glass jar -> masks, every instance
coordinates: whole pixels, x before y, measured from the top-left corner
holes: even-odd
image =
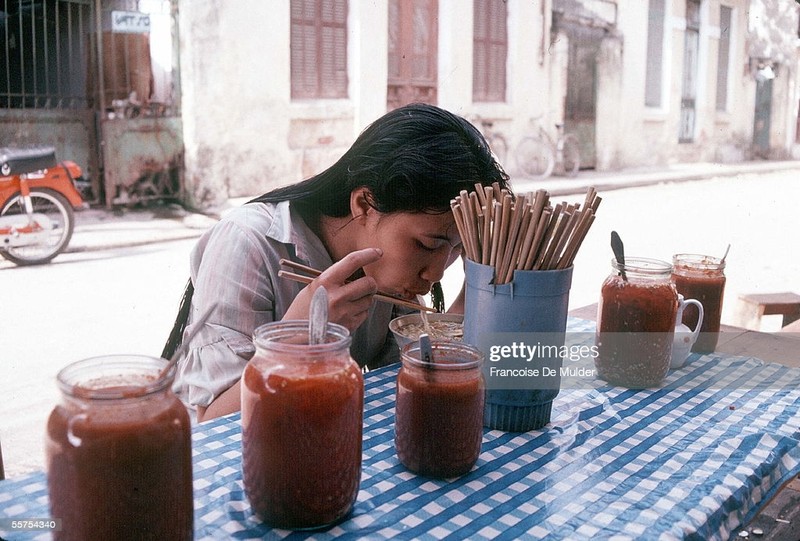
[[[85,359],[65,367],[56,377],[62,399],[49,416],[46,431],[46,457],[51,516],[62,519],[62,529],[53,533],[56,540],[114,539],[189,540],[193,538],[193,502],[190,419],[185,407],[171,391],[175,370],[171,370],[165,378],[158,378],[167,361],[159,358],[133,355],[115,355]]]
[[[255,355],[246,365],[242,378],[242,435],[244,488],[254,512],[270,526],[292,529],[313,529],[330,525],[346,515],[352,508],[358,494],[361,472],[363,403],[364,390],[361,370],[349,353],[351,338],[347,329],[339,325],[328,323],[324,343],[309,345],[309,325],[307,321],[285,321],[265,324],[254,331]]]
[[[624,266],[612,259],[613,271],[603,283],[598,309],[597,338],[598,353],[595,363],[599,376],[610,383],[632,388],[657,387],[669,371],[679,297],[671,279],[672,267],[668,262],[653,259],[633,257],[627,258]]]
[[[725,263],[722,259],[704,255],[694,254],[675,254],[673,258],[673,272],[672,277],[678,292],[685,297],[697,299],[703,305],[704,315],[700,329],[700,334],[690,351],[704,353],[714,351],[718,342],[724,291],[726,280],[724,272]],[[683,314],[682,323],[693,329],[698,321],[698,310],[694,307],[687,307]]]
[[[465,474],[475,465],[480,453],[483,433],[484,381],[482,372],[483,354],[475,347],[458,342],[432,341],[433,363],[420,360],[419,342],[407,344],[401,352],[401,365],[396,384],[395,446],[400,462],[410,470],[421,475],[439,478],[451,478]]]

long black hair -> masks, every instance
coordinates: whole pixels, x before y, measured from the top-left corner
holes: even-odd
[[[497,181],[501,188],[508,188],[508,176],[492,156],[485,138],[473,125],[461,117],[435,106],[424,104],[412,104],[391,111],[368,126],[339,160],[328,169],[304,181],[276,189],[254,199],[250,203],[290,201],[306,219],[320,216],[343,217],[350,213],[350,194],[356,188],[367,187],[371,195],[369,202],[379,213],[414,212],[441,213],[450,212],[450,201],[463,190],[474,191],[476,182],[488,187]],[[193,292],[193,283],[188,280],[175,323],[162,352],[162,357],[170,358],[180,344],[187,321]]]
[[[476,182],[486,186],[496,182],[503,188],[508,188],[508,176],[492,156],[485,138],[471,123],[459,116],[435,106],[426,104],[412,104],[391,111],[369,125],[337,162],[326,170],[302,182],[276,189],[256,198],[252,202],[272,202],[289,201],[304,214],[343,217],[350,213],[350,194],[354,189],[366,187],[372,195],[369,202],[378,212],[422,212],[437,213],[450,211],[450,200],[463,190],[474,191]]]

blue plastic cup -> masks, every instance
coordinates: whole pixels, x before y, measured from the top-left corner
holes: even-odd
[[[492,345],[493,333],[544,333],[560,335],[563,341],[565,334],[573,267],[561,270],[543,270],[515,271],[511,283],[494,285],[494,267],[466,260],[466,287],[464,329],[464,341],[478,348],[487,356]],[[487,384],[484,417],[484,427],[512,432],[522,432],[542,428],[550,421],[553,400],[559,393],[560,377],[554,386],[552,381],[541,388],[509,389],[490,388]]]

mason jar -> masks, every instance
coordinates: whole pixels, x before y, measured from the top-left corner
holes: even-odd
[[[321,344],[309,344],[309,322],[304,320],[267,323],[254,331],[255,356],[246,365],[242,378],[242,420],[243,474],[245,492],[254,512],[270,526],[291,529],[314,529],[330,525],[348,514],[355,502],[359,488],[361,471],[363,405],[364,390],[361,370],[349,353],[351,338],[347,328],[328,322],[325,338]]]
[[[53,532],[55,540],[115,539],[188,540],[193,538],[193,502],[190,419],[187,410],[171,390],[175,369],[171,369],[163,379],[158,375],[168,365],[165,359],[134,355],[113,355],[86,359],[69,365],[58,373],[57,380],[62,400],[50,414],[46,429],[46,457],[51,516],[61,519],[62,530]]]
[[[673,271],[672,278],[676,286],[678,293],[687,298],[697,299],[703,305],[704,313],[698,337],[690,351],[705,353],[714,351],[717,345],[719,334],[724,291],[726,281],[725,270],[725,261],[715,257],[697,254],[675,254],[673,258]],[[695,328],[698,320],[699,311],[693,307],[688,307],[683,313],[682,322],[690,328]]]
[[[485,386],[482,371],[484,357],[480,350],[467,344],[447,341],[431,341],[433,363],[420,359],[419,341],[408,344],[401,351],[401,365],[396,384],[395,443],[398,459],[406,468],[421,475],[439,478],[457,477],[469,472],[478,460],[482,442]]]
[[[602,285],[598,313],[596,341],[598,352],[595,363],[599,377],[613,384],[633,388],[642,388],[658,386],[669,371],[678,304],[678,293],[671,279],[672,264],[659,260],[637,257],[626,258],[624,265],[612,259],[612,271]]]

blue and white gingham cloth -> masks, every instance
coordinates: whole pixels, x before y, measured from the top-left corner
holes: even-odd
[[[711,354],[691,356],[687,366],[671,373],[663,389],[634,391],[595,382],[587,388],[563,389],[555,401],[552,422],[543,429],[521,434],[486,430],[477,467],[457,480],[433,480],[412,475],[398,462],[394,449],[394,408],[396,365],[366,374],[362,480],[357,502],[349,519],[323,532],[293,532],[269,529],[253,516],[243,490],[241,471],[241,433],[238,413],[196,426],[193,437],[196,539],[330,539],[343,536],[376,539],[492,539],[501,536],[508,539],[728,539],[736,528],[751,517],[782,484],[800,471],[800,370],[745,357]],[[0,482],[0,518],[48,517],[46,479],[43,472]],[[0,532],[4,539],[47,539],[49,534]],[[570,330],[592,330],[593,323],[570,319]]]

